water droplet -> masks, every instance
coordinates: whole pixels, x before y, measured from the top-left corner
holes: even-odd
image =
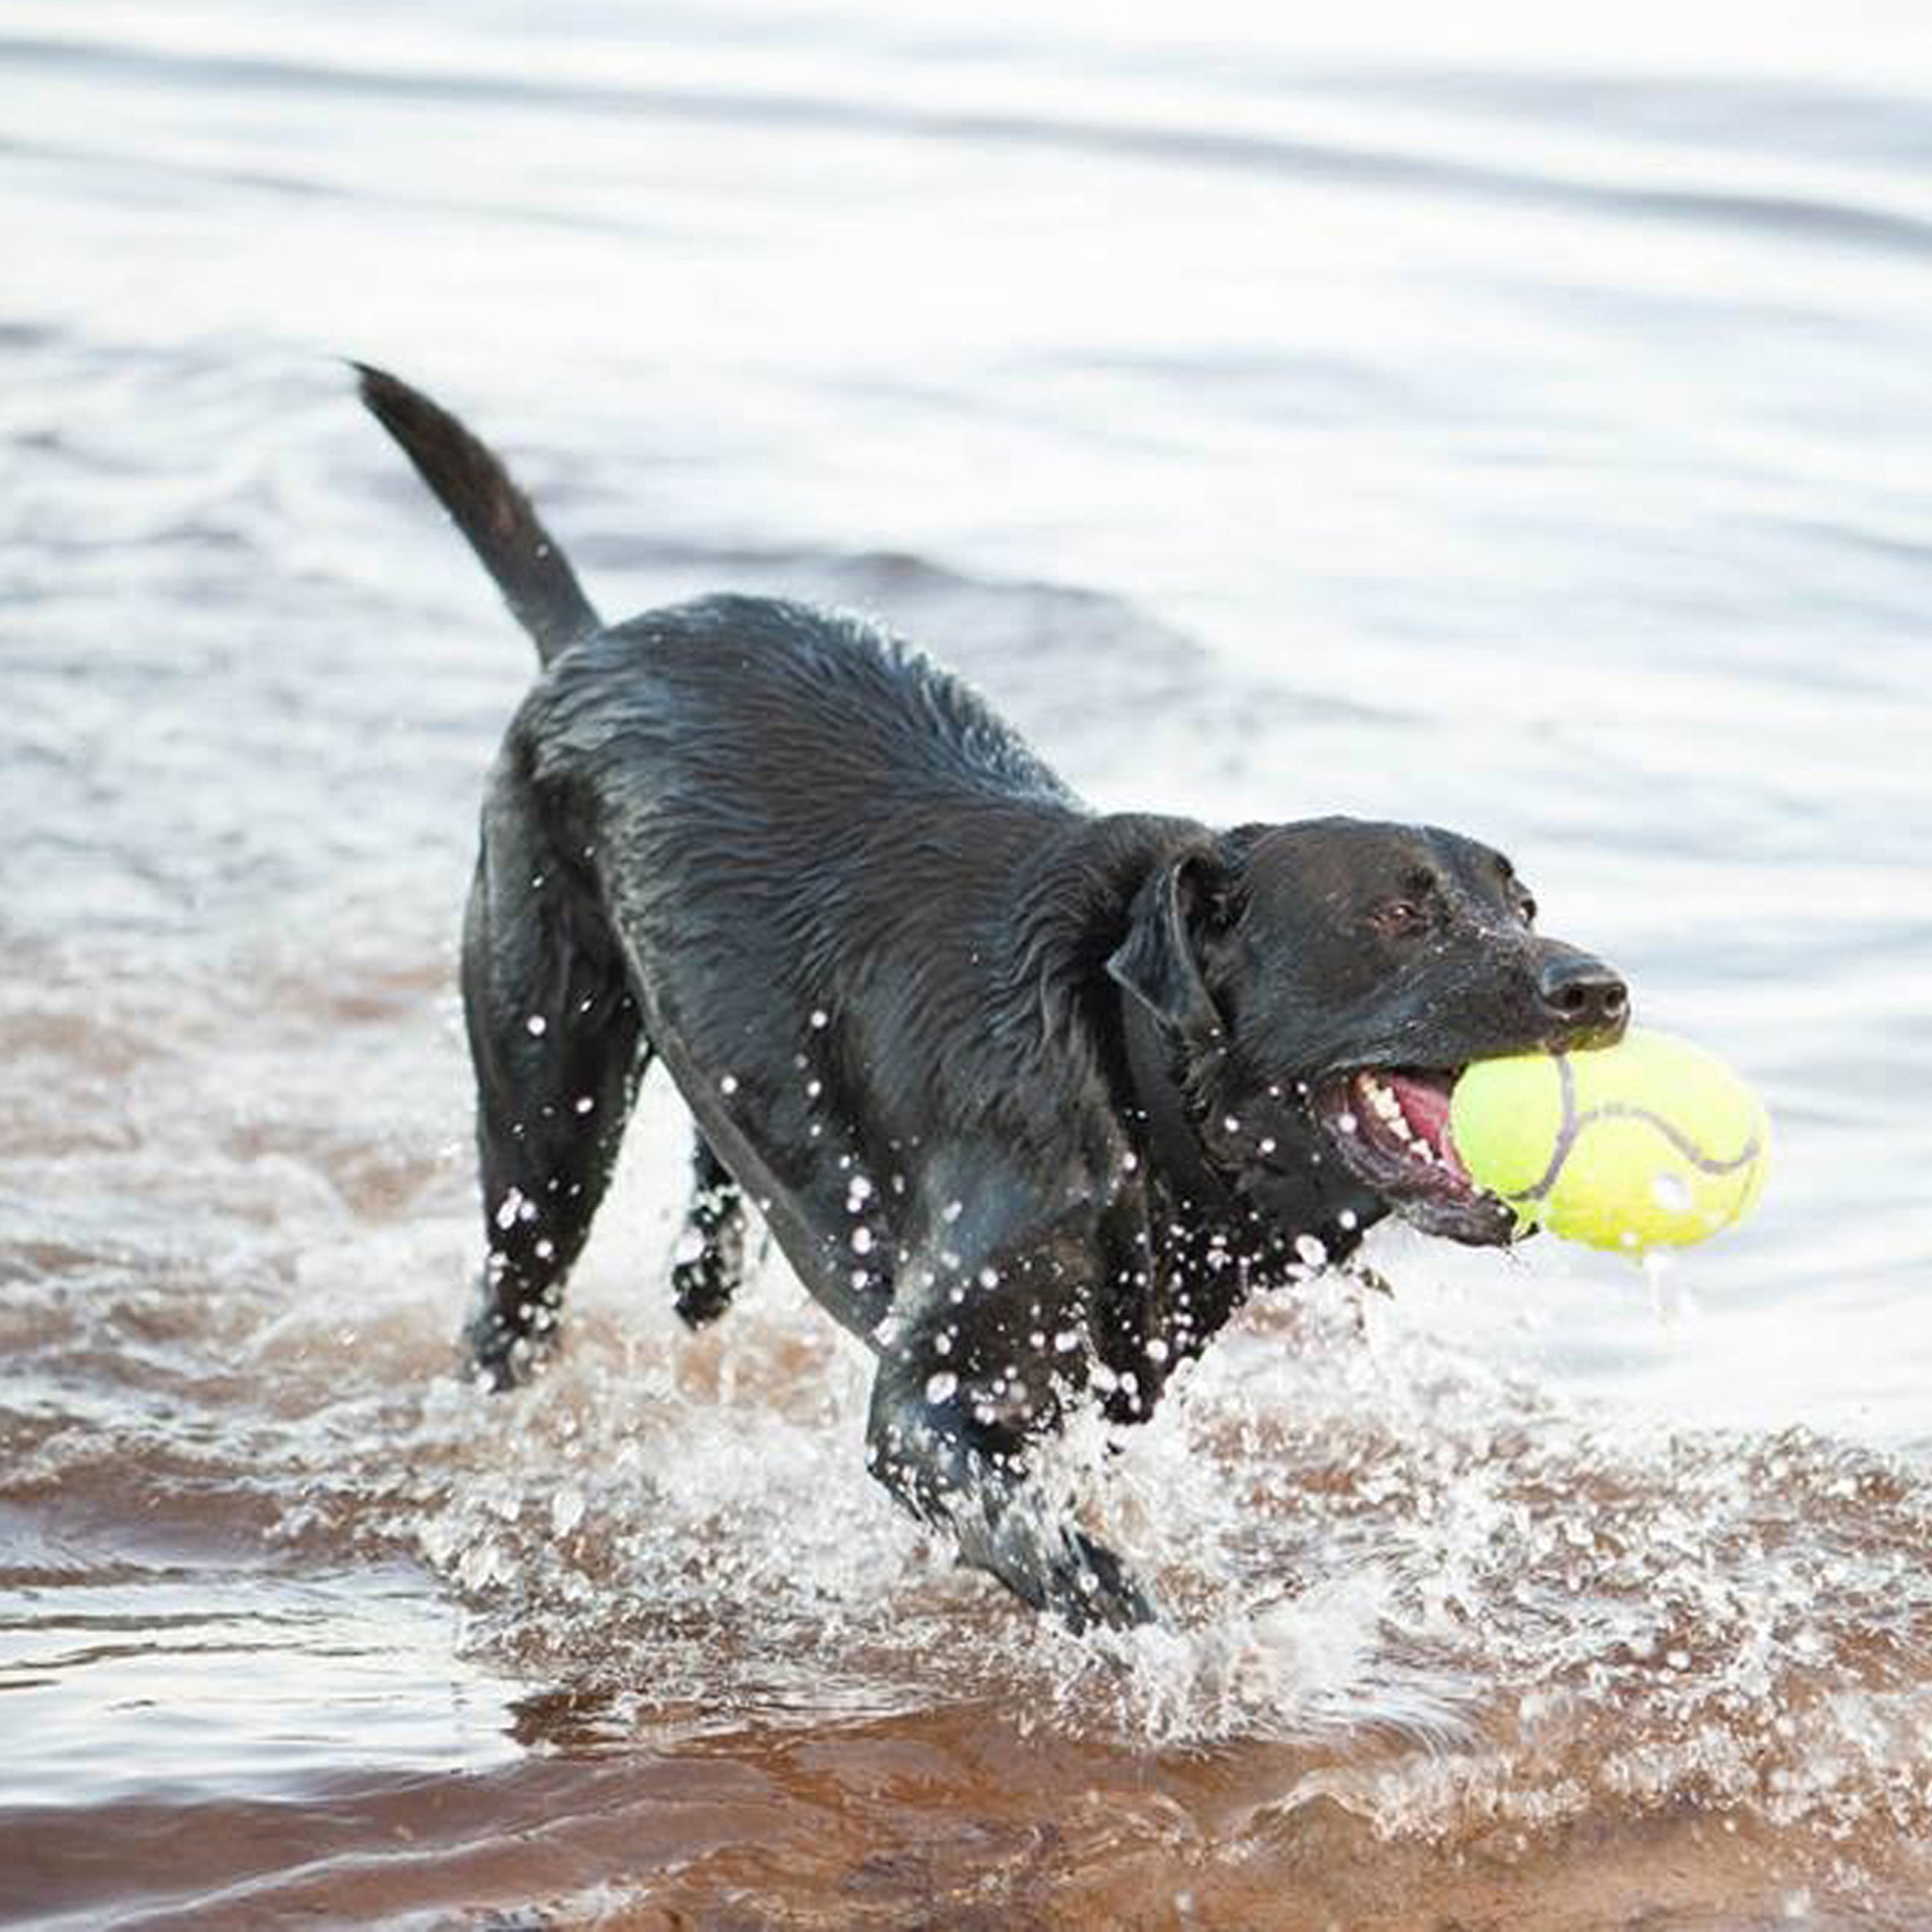
[[[942,1370],[935,1372],[928,1378],[925,1390],[926,1400],[934,1404],[943,1403],[950,1399],[958,1388],[958,1378],[950,1371]]]
[[[532,1014],[527,1017],[525,1024],[527,1030],[532,1036],[540,1036],[547,1031],[548,1022],[544,1016],[538,1014]]]
[[[1694,1204],[1690,1190],[1682,1176],[1665,1171],[1654,1174],[1649,1190],[1654,1203],[1668,1213],[1689,1212]]]
[[[719,1081],[720,1091],[727,1096],[735,1094],[740,1084],[736,1076],[727,1072]]]
[[[862,1254],[870,1252],[874,1245],[873,1232],[868,1228],[862,1226],[854,1229],[850,1238],[851,1246],[855,1252]]]
[[[829,1024],[829,1015],[824,1009],[814,1009],[810,1015],[809,1024],[814,1030],[821,1030]]]
[[[574,1111],[579,1115],[588,1114],[594,1109],[595,1102],[593,1096],[586,1094],[578,1097],[574,1103]]]

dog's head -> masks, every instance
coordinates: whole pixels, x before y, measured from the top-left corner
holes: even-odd
[[[1507,858],[1492,848],[1445,830],[1337,818],[1240,829],[1174,856],[1145,885],[1109,971],[1166,1029],[1206,1123],[1209,1154],[1260,1199],[1307,1180],[1310,1172],[1340,1168],[1378,1210],[1393,1210],[1428,1232],[1474,1244],[1507,1242],[1516,1226],[1511,1210],[1470,1180],[1448,1138],[1450,1090],[1470,1061],[1525,1051],[1610,1043],[1627,1024],[1628,994],[1615,970],[1589,954],[1534,931],[1534,904]],[[1219,1134],[1224,1103],[1272,1122],[1267,1135]]]

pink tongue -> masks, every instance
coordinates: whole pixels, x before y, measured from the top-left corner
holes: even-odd
[[[1451,1096],[1445,1088],[1410,1080],[1391,1072],[1382,1076],[1396,1096],[1412,1130],[1429,1143],[1460,1173],[1462,1170],[1449,1138],[1448,1124]]]

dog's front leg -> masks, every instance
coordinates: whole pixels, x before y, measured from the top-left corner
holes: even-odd
[[[1077,1528],[1029,1475],[1025,1447],[1058,1423],[1061,1391],[1054,1374],[1054,1338],[1071,1316],[1068,1257],[1049,1242],[1027,1256],[932,1273],[927,1292],[894,1317],[881,1354],[870,1408],[867,1455],[872,1471],[912,1513],[952,1533],[967,1562],[991,1573],[1030,1606],[1052,1612],[1077,1634],[1096,1624],[1121,1628],[1156,1620],[1151,1600],[1119,1556]]]

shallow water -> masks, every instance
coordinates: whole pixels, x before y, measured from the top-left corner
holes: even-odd
[[[1932,46],[1914,9],[1627,9],[1584,48],[1560,9],[1366,10],[1319,26],[1215,2],[1163,29],[1017,8],[567,6],[309,9],[0,4],[0,1915],[47,1925],[1697,1926],[1932,1924],[1932,1163],[1926,600],[1932,586]],[[527,649],[328,359],[378,359],[430,385],[510,449],[608,611],[728,584],[855,602],[925,640],[980,685],[1091,799],[1238,819],[1337,810],[1447,822],[1510,849],[1557,931],[1618,960],[1647,1020],[1697,1036],[1749,1072],[1778,1119],[1774,1186],[1750,1226],[1652,1276],[1542,1240],[1512,1258],[1381,1238],[1391,1299],[1327,1283],[1252,1310],[1144,1430],[1066,1447],[1096,1518],[1157,1570],[1176,1628],[1106,1648],[1043,1630],[897,1516],[862,1471],[863,1363],[773,1260],[718,1331],[683,1334],[664,1285],[683,1167],[679,1103],[653,1084],[572,1297],[568,1353],[533,1390],[487,1401],[452,1372],[477,1238],[453,952],[481,776],[530,670]]]

